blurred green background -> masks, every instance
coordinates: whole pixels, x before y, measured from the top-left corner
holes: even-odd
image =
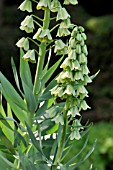
[[[88,170],[92,162],[93,165],[93,169],[104,170],[113,170],[113,11],[112,0],[104,1],[106,0],[78,0],[80,4],[75,7],[70,5],[67,9],[72,15],[72,20],[75,24],[84,26],[86,30],[87,37],[87,42],[89,54],[88,56],[89,60],[89,67],[92,75],[93,74],[100,70],[99,76],[97,76],[92,84],[88,86],[89,93],[90,96],[87,103],[91,106],[91,110],[82,113],[83,117],[83,121],[84,123],[88,120],[95,123],[91,129],[89,136],[89,142],[88,146],[84,152],[84,155],[91,146],[94,140],[97,138],[97,145],[93,155],[77,170]],[[26,13],[22,13],[17,9],[22,0],[17,0],[13,1],[9,0],[0,0],[0,69],[10,81],[14,84],[10,61],[12,56],[13,56],[17,66],[19,62],[19,52],[15,44],[20,37],[24,34],[19,30],[19,26],[21,21]],[[77,142],[74,149],[78,152],[80,148],[81,148],[83,144],[84,139],[79,142]]]

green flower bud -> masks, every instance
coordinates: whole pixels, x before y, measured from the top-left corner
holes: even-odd
[[[65,8],[61,8],[58,10],[57,17],[56,21],[61,20],[65,20],[69,18],[70,18],[70,16],[66,10]]]
[[[78,26],[78,29],[80,32],[84,32],[85,30],[82,26]]]
[[[55,121],[56,124],[61,123],[59,124],[64,125],[64,119],[62,114],[59,114],[53,118],[52,121]]]
[[[81,67],[82,73],[86,75],[90,72],[86,64],[85,64],[81,65]]]
[[[87,37],[85,33],[81,33],[81,35],[84,41],[85,39],[86,41]]]
[[[23,30],[24,30],[28,33],[33,32],[34,26],[33,20],[32,16],[26,16],[26,17],[21,23],[20,29]]]
[[[88,55],[87,46],[85,44],[82,48],[83,53],[86,55]]]
[[[78,130],[74,130],[76,131],[72,131],[70,135],[70,140],[74,140],[74,139],[78,140],[82,137],[81,136]]]
[[[76,43],[75,39],[71,38],[69,41],[70,47],[73,49],[77,48],[76,47]]]
[[[75,27],[72,32],[71,35],[71,37],[76,38],[76,36],[78,33],[78,27]]]
[[[24,2],[18,7],[21,11],[25,11],[32,12],[32,2],[29,0],[24,0],[26,1],[22,1]]]
[[[77,116],[76,115],[80,116],[80,114],[78,110],[77,106],[74,106],[69,109],[71,110],[68,110],[67,115],[71,115],[73,117]]]
[[[17,47],[21,48],[25,48],[24,49],[26,52],[29,48],[29,43],[28,38],[23,37],[16,43]]]
[[[77,5],[78,3],[78,1],[76,0],[65,0],[64,3],[66,5],[72,4],[73,5]]]
[[[81,71],[76,71],[74,76],[74,80],[82,80],[83,82],[84,79],[82,74]]]
[[[51,10],[52,12],[56,12],[60,9],[58,8],[61,8],[61,5],[59,1],[57,0],[53,0],[51,3]]]
[[[41,10],[46,10],[44,9],[49,8],[51,11],[51,1],[49,0],[40,0],[38,3],[37,7],[35,8],[38,10],[43,9]]]
[[[77,50],[73,49],[69,51],[68,55],[69,59],[76,60],[77,54],[76,55],[76,51]]]
[[[85,44],[84,40],[82,39],[80,43],[81,46],[84,46]]]
[[[28,50],[26,54],[25,53],[23,57],[25,61],[29,61],[33,63],[36,63],[35,56],[35,51],[33,50]]]
[[[78,33],[76,37],[77,40],[80,41],[82,40],[82,38],[81,34]]]
[[[79,110],[82,110],[80,109],[85,110],[90,109],[90,108],[87,104],[85,100],[81,100]]]
[[[86,63],[87,65],[87,58],[84,53],[79,54],[79,58],[78,56],[80,64]]]
[[[56,36],[60,37],[65,36],[66,36],[70,35],[70,31],[66,28],[59,28]]]
[[[76,46],[76,52],[77,54],[81,54],[81,47],[78,43]]]

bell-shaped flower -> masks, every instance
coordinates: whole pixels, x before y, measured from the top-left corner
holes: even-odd
[[[86,75],[90,72],[86,64],[82,64],[81,67],[82,73]]]
[[[32,12],[32,2],[30,0],[27,0],[23,1],[23,2],[19,7],[19,8],[21,11],[25,11]]]
[[[75,117],[76,115],[80,116],[79,110],[78,110],[77,106],[73,106],[68,110],[67,115],[72,115],[70,116]]]
[[[88,55],[88,53],[87,46],[85,44],[82,48],[82,52],[86,55]]]
[[[87,58],[85,54],[83,53],[81,53],[78,58],[79,58],[79,63],[81,64],[86,63],[87,65]]]
[[[57,50],[56,55],[65,55],[69,52],[68,51],[66,46],[65,48],[61,50]]]
[[[56,124],[61,123],[59,124],[64,125],[64,119],[62,114],[57,114],[52,120],[53,122],[54,120]]]
[[[69,18],[70,18],[70,16],[66,10],[65,8],[59,8],[57,15],[57,17],[56,21],[61,20],[65,20]]]
[[[24,49],[26,52],[29,48],[29,43],[28,38],[23,37],[16,43],[17,47],[21,48],[25,48]]]
[[[26,16],[26,17],[21,23],[20,29],[23,30],[24,30],[28,33],[33,32],[34,26],[34,24],[32,16]]]
[[[87,105],[87,104],[85,100],[81,100],[79,108],[79,110],[86,110],[91,108]]]
[[[50,90],[52,95],[54,95],[56,97],[62,97],[63,95],[63,88],[59,86],[56,85],[55,87]]]
[[[51,3],[51,11],[53,12],[57,12],[61,7],[61,5],[59,1],[57,0],[53,0]]]
[[[83,81],[84,80],[83,75],[81,72],[82,71],[76,71],[74,76],[74,80],[82,80]]]
[[[71,95],[75,96],[75,91],[72,85],[70,84],[68,84],[63,94],[65,95],[66,94],[70,96]]]
[[[77,91],[77,95],[79,95],[79,93],[84,94],[88,94],[88,92],[84,86],[82,85],[78,85]]]
[[[69,59],[76,60],[77,54],[76,55],[76,50],[75,49],[71,49],[71,51],[70,49],[68,55]]]
[[[47,112],[43,115],[47,118],[53,118],[58,112],[58,106],[54,106],[52,107],[45,111]]]
[[[87,83],[92,83],[92,82],[91,78],[87,75],[84,75],[84,84],[87,85]]]
[[[62,21],[60,25],[60,28],[70,28],[74,25],[72,24],[71,23],[70,18],[66,18],[68,19]]]
[[[73,75],[71,71],[67,70],[65,71],[63,71],[60,76],[60,79],[65,80],[66,78],[66,82],[69,78],[72,82],[73,80]],[[57,78],[57,80],[58,80],[58,79]]]
[[[71,68],[69,69],[74,70],[80,70],[80,65],[78,61],[79,60],[74,60],[76,61],[72,61],[71,66]]]
[[[77,130],[83,129],[83,128],[80,122],[80,119],[75,119],[73,122],[72,127],[75,129],[79,129]]]
[[[66,36],[70,35],[70,31],[66,28],[61,28],[59,27],[56,37],[57,35],[59,37]]]
[[[66,58],[62,64],[61,64],[60,68],[66,69],[68,67],[72,68],[71,67],[71,61],[68,59],[70,58]]]
[[[70,136],[70,140],[75,140],[73,139],[80,140],[81,138],[81,134],[80,136],[79,130],[75,130],[71,132]]]
[[[43,41],[41,40],[46,41],[51,41],[52,39],[52,37],[50,33],[49,29],[42,29],[40,27],[33,37],[33,39],[38,39],[36,40]]]
[[[72,4],[73,5],[77,5],[78,3],[78,1],[76,0],[64,0],[64,4],[67,5]]]
[[[26,54],[25,53],[23,57],[25,61],[29,61],[33,63],[36,63],[35,56],[35,51],[33,50],[28,50]]]
[[[42,29],[40,27],[33,37],[33,39],[41,40],[39,37],[39,36],[41,33]]]
[[[43,29],[40,34],[39,36],[40,38],[44,38],[50,40],[52,40],[52,37],[50,33],[49,29]]]
[[[63,41],[59,39],[60,40],[56,40],[55,43],[55,47],[54,51],[55,53],[60,50],[64,49],[66,46],[66,45]]]
[[[51,9],[51,1],[49,0],[40,0],[37,5],[36,9],[39,10],[41,9],[44,10],[48,8]]]

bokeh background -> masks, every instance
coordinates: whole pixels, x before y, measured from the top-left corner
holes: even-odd
[[[72,14],[72,20],[76,25],[81,25],[85,28],[87,36],[87,43],[89,54],[88,56],[89,60],[89,67],[92,75],[93,74],[100,70],[100,72],[91,85],[88,86],[90,98],[88,99],[88,103],[92,108],[88,111],[82,113],[84,124],[88,119],[90,123],[91,122],[95,122],[89,134],[89,141],[88,146],[84,152],[82,156],[84,156],[93,143],[96,138],[97,140],[97,144],[94,153],[78,170],[88,170],[91,164],[94,164],[92,169],[105,170],[113,170],[113,9],[112,0],[78,0],[80,4],[75,7],[70,6],[66,9]],[[19,29],[20,22],[24,19],[24,14],[17,10],[18,6],[23,0],[13,0],[15,1],[7,0],[0,0],[0,69],[9,80],[14,84],[13,75],[10,62],[12,57],[13,57],[18,67],[19,63],[19,52],[15,44],[22,35],[22,33]],[[82,146],[85,138],[79,142],[77,142],[74,149],[78,152]],[[71,153],[73,155],[73,149]]]

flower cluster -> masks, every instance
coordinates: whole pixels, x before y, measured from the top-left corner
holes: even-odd
[[[67,116],[70,118],[75,118],[72,125],[70,139],[80,139],[80,134],[79,132],[82,127],[80,124],[80,121],[77,118],[76,120],[76,116],[80,116],[80,111],[82,110],[86,110],[89,108],[90,108],[87,104],[85,100],[85,97],[88,97],[88,92],[85,86],[88,84],[86,83],[91,83],[92,81],[89,75],[89,70],[87,66],[87,57],[88,53],[86,43],[85,45],[86,36],[84,32],[84,28],[80,26],[75,26],[71,34],[71,36],[69,40],[67,51],[68,56],[65,58],[64,62],[60,66],[63,70],[58,76],[56,79],[57,81],[57,85],[52,89],[51,90],[51,94],[55,96],[57,98],[68,99],[68,107],[66,107]],[[62,49],[66,48],[65,47],[65,45],[61,45]],[[79,125],[74,126],[76,125],[74,124],[79,124]]]

